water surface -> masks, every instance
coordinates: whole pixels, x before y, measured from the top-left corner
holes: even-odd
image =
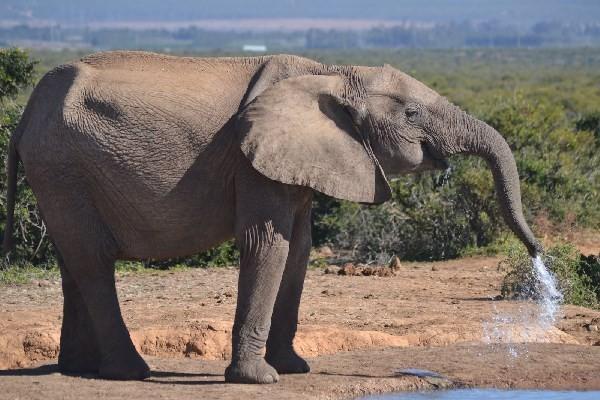
[[[456,390],[420,392],[401,393],[364,397],[363,400],[600,400],[600,391],[561,391],[539,390],[510,390],[488,389],[460,389]]]

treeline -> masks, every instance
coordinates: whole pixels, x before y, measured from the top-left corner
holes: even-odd
[[[576,23],[551,21],[539,22],[526,28],[501,23],[496,21],[478,22],[466,22],[457,23],[404,23],[391,27],[378,27],[367,30],[334,30],[312,29],[291,32],[279,31],[250,31],[246,32],[206,30],[191,26],[174,30],[158,29],[148,29],[142,30],[118,28],[95,29],[67,28],[59,26],[32,27],[25,25],[0,28],[0,46],[23,44],[50,47],[79,47],[105,49],[148,49],[177,51],[188,50],[240,50],[244,44],[261,44],[272,50],[292,49],[401,48],[473,48],[478,47],[533,48],[559,46],[600,46],[600,22]]]

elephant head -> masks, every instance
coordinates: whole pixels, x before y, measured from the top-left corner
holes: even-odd
[[[509,146],[500,134],[487,124],[469,115],[417,80],[389,66],[379,67],[330,67],[319,74],[302,75],[281,80],[262,92],[245,107],[239,119],[242,151],[256,170],[271,179],[288,184],[307,186],[333,197],[365,203],[380,203],[390,199],[391,193],[386,176],[410,173],[431,169],[444,169],[448,166],[446,158],[454,154],[463,153],[480,156],[486,160],[492,171],[499,203],[505,221],[525,245],[533,257],[542,250],[523,217],[517,168]]]

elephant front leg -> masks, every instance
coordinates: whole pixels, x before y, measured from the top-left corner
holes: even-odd
[[[312,242],[310,217],[311,209],[311,199],[309,199],[304,208],[299,212],[295,222],[291,239],[289,254],[274,309],[271,328],[267,342],[265,359],[281,374],[306,373],[310,371],[308,363],[296,353],[293,347],[293,342],[297,328],[300,301]]]
[[[279,380],[277,371],[265,361],[262,354],[269,332],[274,304],[287,258],[289,245],[289,234],[287,234],[286,221],[279,223],[270,220],[266,220],[257,224],[250,224],[241,229],[236,239],[241,255],[237,306],[232,337],[232,362],[225,372],[225,378],[226,382],[247,383],[273,383]]]

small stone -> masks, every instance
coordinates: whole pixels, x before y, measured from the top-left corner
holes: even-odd
[[[364,276],[371,276],[376,274],[376,268],[368,267],[370,266],[366,266],[362,268],[361,269],[360,273]]]
[[[588,331],[593,332],[597,332],[599,329],[598,325],[588,324],[587,323],[586,327]]]
[[[370,293],[371,294],[368,294],[362,297],[365,299],[372,299],[376,297],[374,295]]]
[[[334,257],[334,253],[330,247],[325,245],[326,246],[322,246],[317,249],[317,253],[318,257],[323,258],[327,258]]]
[[[339,275],[351,276],[356,274],[356,267],[351,263],[345,263],[340,269],[338,272]]]
[[[431,271],[438,271],[438,269],[435,265],[431,267]]]
[[[402,266],[402,265],[399,258],[400,257],[394,256],[391,261],[389,265],[389,267],[391,270],[396,272],[400,270]]]
[[[325,274],[339,274],[340,268],[340,267],[334,265],[330,265],[326,267],[324,271]]]

